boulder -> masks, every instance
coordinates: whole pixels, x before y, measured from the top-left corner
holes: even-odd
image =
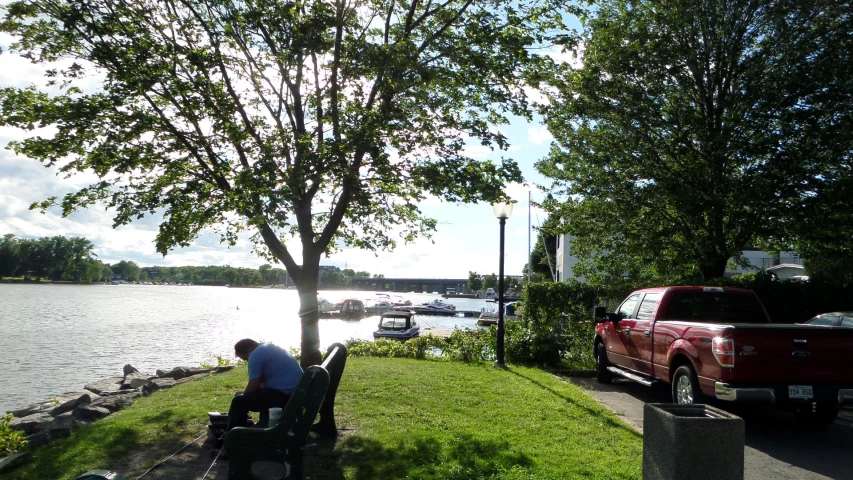
[[[47,413],[41,412],[19,418],[17,417],[12,419],[9,424],[9,427],[14,430],[21,431],[28,435],[38,430],[38,426],[48,423],[54,419]]]
[[[160,389],[160,386],[152,381],[141,387],[141,391],[143,396],[147,396],[155,392]]]
[[[26,439],[29,443],[30,448],[42,446],[54,440],[61,438],[70,436],[71,432],[70,428],[66,429],[57,429],[45,430],[26,437]]]
[[[157,385],[161,389],[165,389],[170,388],[176,384],[176,381],[170,378],[156,378],[150,381]]]
[[[185,368],[187,377],[188,376],[192,376],[209,373],[213,370],[209,368],[191,367],[187,367],[189,368]]]
[[[212,370],[212,373],[220,373],[228,371],[233,369],[236,367],[233,365],[228,365],[224,366],[220,366],[216,367]]]
[[[0,474],[7,472],[15,468],[21,463],[29,456],[29,452],[20,453],[6,457],[0,458]]]
[[[123,368],[123,373],[125,377],[130,374],[133,373],[139,373],[139,371],[131,365],[130,364],[126,364]]]
[[[75,419],[85,421],[96,421],[110,415],[111,411],[106,408],[97,406],[87,405],[81,405],[73,410],[72,414]]]
[[[104,408],[113,413],[132,405],[133,401],[129,395],[113,395],[115,396],[105,397],[99,399],[90,405]]]
[[[90,400],[97,397],[97,395],[90,391],[83,389],[60,394],[54,397],[53,398],[57,404],[61,404],[70,400],[74,399],[78,399],[83,396],[88,396]]]
[[[87,393],[74,398],[73,397],[60,404],[54,408],[50,411],[50,415],[55,417],[64,413],[69,412],[73,410],[77,407],[81,405],[88,404],[91,402],[91,396]]]
[[[83,388],[98,395],[111,394],[120,391],[124,378],[122,377],[111,377],[88,384]]]
[[[33,414],[43,412],[50,410],[56,406],[55,402],[48,401],[30,405],[21,409],[9,411],[7,411],[7,415],[9,413],[13,415],[13,417],[26,417]]]
[[[130,373],[125,377],[120,389],[135,389],[141,387],[149,382],[153,378],[157,378],[149,375],[144,374],[140,373]]]
[[[183,378],[187,376],[187,370],[183,367],[176,367],[168,371],[158,369],[156,372],[157,377],[162,378],[169,378],[175,380]]]
[[[67,412],[55,417],[53,417],[48,421],[39,424],[36,428],[36,432],[48,430],[55,430],[59,431],[68,429],[70,431],[76,427],[80,426],[81,422],[75,419],[72,412]]]

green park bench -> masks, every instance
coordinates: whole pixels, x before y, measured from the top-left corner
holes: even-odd
[[[329,348],[322,365],[307,367],[296,389],[284,409],[280,421],[272,427],[266,427],[266,423],[253,427],[236,427],[225,434],[224,444],[229,460],[229,480],[240,480],[253,478],[251,471],[252,464],[261,461],[274,461],[285,465],[286,479],[303,479],[303,462],[305,445],[311,430],[315,430],[320,435],[326,436],[337,432],[334,417],[334,399],[346,360],[347,350],[343,344],[334,344]],[[319,427],[311,429],[320,411],[324,413],[318,423]]]

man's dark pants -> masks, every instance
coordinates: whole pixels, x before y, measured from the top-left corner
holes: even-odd
[[[238,394],[232,399],[229,411],[229,418],[228,429],[246,425],[247,416],[250,411],[257,412],[262,412],[262,417],[267,417],[268,409],[275,407],[284,408],[291,395],[272,389],[262,389],[246,394]]]

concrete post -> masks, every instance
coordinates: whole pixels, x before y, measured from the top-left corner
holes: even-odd
[[[679,480],[683,479],[700,480],[744,480],[744,423],[741,418],[717,408],[705,405],[645,404],[644,409],[643,432],[643,480]]]

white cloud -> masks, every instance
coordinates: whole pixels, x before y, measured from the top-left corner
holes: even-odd
[[[542,125],[538,125],[527,128],[527,132],[529,140],[533,143],[537,145],[541,145],[546,142],[550,142],[554,137],[546,127]]]

